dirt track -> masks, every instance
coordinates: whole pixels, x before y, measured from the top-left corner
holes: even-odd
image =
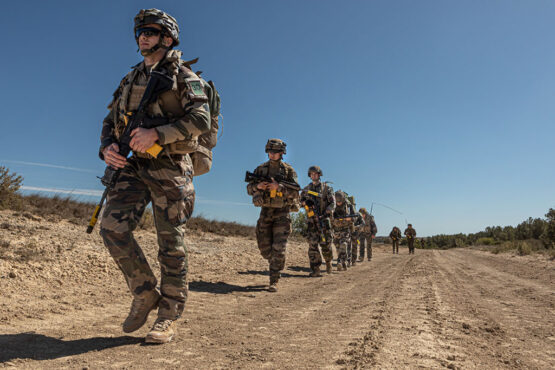
[[[253,240],[220,237],[208,234],[190,236],[190,298],[175,341],[165,346],[144,346],[141,341],[154,319],[154,314],[142,329],[130,336],[122,334],[120,324],[127,314],[130,299],[122,278],[97,235],[87,236],[83,227],[65,222],[53,223],[33,217],[0,212],[0,239],[11,241],[0,246],[0,367],[45,368],[271,368],[555,368],[555,263],[538,256],[517,257],[464,249],[445,251],[418,251],[411,257],[403,247],[400,255],[392,255],[388,246],[375,247],[374,260],[322,278],[307,278],[306,244],[294,242],[289,245],[286,270],[276,294],[265,292],[268,277]],[[155,235],[142,230],[137,237],[155,266]]]

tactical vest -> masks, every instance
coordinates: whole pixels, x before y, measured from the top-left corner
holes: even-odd
[[[298,211],[298,193],[291,195],[286,189],[282,193],[278,193],[275,197],[271,197],[270,191],[262,191],[262,207],[276,208],[293,207]],[[275,172],[270,170],[270,160],[257,168],[256,173],[265,177],[272,177],[277,175],[281,175],[286,179],[291,179],[292,169],[293,168],[281,161],[279,163],[279,168]]]
[[[170,122],[174,119],[181,117],[186,113],[182,105],[180,97],[180,92],[187,89],[187,84],[189,79],[200,80],[195,74],[176,67],[180,60],[175,58],[180,54],[170,52],[169,57],[176,61],[170,63],[169,73],[174,81],[172,89],[161,94],[156,101],[148,105],[147,110],[148,117],[167,118]],[[139,70],[136,68],[125,77],[114,95],[115,100],[111,106],[114,113],[115,131],[115,135],[118,141],[125,128],[125,126],[128,116],[128,112],[132,112],[137,109],[146,87],[135,83]],[[169,154],[188,154],[197,151],[199,146],[198,137],[190,137],[190,138],[163,145],[165,152]],[[146,153],[138,153],[134,152],[137,156],[150,158],[150,155]],[[192,93],[188,95],[192,99]]]

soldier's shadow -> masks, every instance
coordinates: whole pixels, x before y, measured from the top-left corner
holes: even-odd
[[[269,276],[269,274],[268,270],[249,270],[245,271],[239,271],[238,274],[243,275],[262,275]],[[307,278],[310,276],[306,275],[302,275],[292,274],[285,272],[281,272],[281,277],[284,278]],[[289,268],[289,269],[294,270],[294,269]],[[307,272],[309,271],[311,270],[307,270]]]
[[[72,340],[63,340],[32,332],[12,334],[4,334],[0,335],[0,363],[16,359],[49,360],[68,356],[77,355],[93,351],[98,351],[115,347],[137,344],[143,342],[143,338],[127,336],[113,337],[100,337]]]
[[[191,291],[211,293],[218,294],[227,294],[235,292],[253,292],[266,291],[268,286],[264,285],[254,285],[242,286],[220,282],[214,283],[210,282],[198,281],[189,282],[189,290]]]

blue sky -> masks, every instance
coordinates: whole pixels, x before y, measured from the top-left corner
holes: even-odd
[[[104,165],[97,156],[101,123],[113,92],[130,67],[140,61],[132,34],[133,18],[140,8],[157,7],[175,16],[181,26],[181,49],[186,59],[201,57],[197,66],[205,78],[214,80],[221,95],[224,131],[216,149],[213,171],[195,179],[198,200],[194,213],[213,218],[255,224],[259,210],[250,204],[243,181],[244,173],[265,160],[264,145],[268,138],[279,137],[288,143],[287,161],[296,168],[301,185],[307,185],[306,169],[318,163],[333,186],[356,196],[358,206],[370,207],[376,201],[403,212],[402,216],[382,206],[373,207],[380,234],[387,234],[393,225],[404,227],[406,217],[421,235],[478,231],[489,225],[514,225],[529,217],[542,217],[555,203],[554,183],[555,51],[555,2],[549,1],[219,1],[205,2],[161,1],[24,1],[5,3],[0,17],[5,34],[0,64],[3,75],[0,96],[2,140],[0,163],[23,176],[28,189],[73,190],[76,198],[85,199],[103,190],[96,176],[102,174]]]

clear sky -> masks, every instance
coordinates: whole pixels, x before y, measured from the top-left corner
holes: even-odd
[[[24,176],[27,189],[73,190],[76,198],[85,199],[103,190],[96,176],[103,174],[104,164],[97,157],[101,124],[113,92],[130,67],[141,60],[133,36],[133,18],[140,8],[157,7],[175,16],[181,28],[181,46],[185,59],[201,58],[196,68],[204,71],[203,77],[214,80],[222,98],[223,135],[214,151],[213,171],[194,180],[197,191],[196,215],[255,224],[259,212],[245,192],[244,173],[267,159],[263,149],[267,139],[275,136],[288,142],[286,160],[297,170],[301,186],[308,184],[307,167],[318,163],[333,187],[356,195],[357,205],[369,208],[374,201],[402,212],[402,216],[382,206],[373,206],[380,235],[387,234],[394,224],[404,228],[406,217],[421,235],[478,231],[489,225],[514,225],[529,217],[542,217],[555,203],[555,103],[555,1],[315,1],[31,1],[5,2],[0,17],[3,27],[1,69],[3,75],[0,93],[1,127],[0,163]]]

